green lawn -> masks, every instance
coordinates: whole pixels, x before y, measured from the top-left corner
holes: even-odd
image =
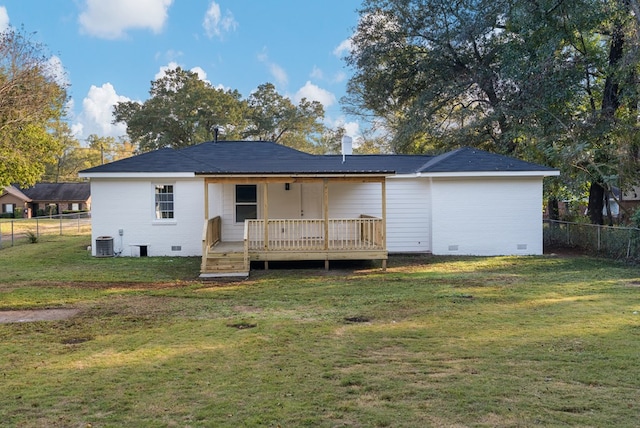
[[[0,310],[35,308],[79,308],[79,315],[64,321],[0,324],[0,419],[2,426],[33,427],[123,427],[274,426],[367,427],[478,426],[497,427],[560,426],[637,427],[640,416],[640,270],[636,267],[587,257],[391,258],[386,274],[365,263],[326,272],[320,269],[253,271],[249,280],[234,282],[198,282],[198,258],[91,258],[85,250],[91,238],[82,235],[0,250]]]

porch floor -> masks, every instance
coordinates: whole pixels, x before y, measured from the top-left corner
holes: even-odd
[[[329,243],[329,249],[317,249],[318,245],[323,240],[309,240],[304,243],[309,247],[293,248],[271,248],[263,250],[249,250],[248,257],[250,261],[262,261],[267,263],[271,261],[325,261],[325,268],[329,269],[329,260],[382,260],[384,270],[388,256],[388,251],[379,248],[363,249],[350,249],[347,241],[342,240]],[[201,272],[201,277],[211,277],[234,274],[244,276],[249,275],[242,263],[244,255],[244,242],[238,241],[219,241],[209,249],[207,258],[204,262],[205,269]]]

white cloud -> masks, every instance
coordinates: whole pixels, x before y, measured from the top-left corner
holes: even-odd
[[[64,86],[68,86],[70,83],[68,76],[62,62],[58,56],[53,55],[47,62],[48,64],[48,69],[51,76],[59,85]]]
[[[346,121],[345,116],[341,116],[334,120],[330,119],[326,119],[325,123],[328,127],[333,129],[344,128],[346,135],[351,136],[354,140],[354,147],[358,146],[361,139],[360,123],[356,122],[351,121],[351,122]]]
[[[203,81],[208,82],[207,77],[207,73],[201,67],[195,66],[197,67],[193,67],[190,71],[195,73],[198,75],[199,79]]]
[[[6,7],[2,6],[0,6],[0,32],[7,30],[9,27],[10,21],[8,13]]]
[[[340,83],[346,80],[347,78],[347,76],[345,72],[341,71],[338,71],[334,76],[332,80],[333,83]]]
[[[352,41],[350,38],[343,41],[334,49],[333,54],[338,57],[341,58],[346,55],[350,53],[352,49]]]
[[[336,102],[336,98],[334,94],[317,86],[313,84],[308,80],[305,85],[297,91],[293,98],[296,103],[305,98],[310,101],[319,101],[326,108],[332,105]]]
[[[149,29],[157,34],[161,31],[168,17],[168,9],[174,0],[111,0],[107,1],[101,0],[85,0],[85,10],[79,15],[79,21],[83,32],[100,38],[115,39],[123,37],[128,29]]]
[[[352,136],[354,137],[354,141],[356,144],[359,140],[360,126],[358,122],[343,122],[342,125],[346,131],[346,135]]]
[[[170,49],[165,52],[158,52],[154,55],[154,59],[157,60],[162,60],[175,61],[179,58],[185,55],[183,51]]]
[[[282,86],[286,86],[288,83],[288,76],[286,72],[282,67],[275,63],[270,60],[266,52],[264,52],[258,55],[258,60],[263,63],[267,66],[270,73],[275,80],[278,85]]]
[[[167,64],[168,65],[162,66],[161,66],[159,70],[155,75],[153,80],[157,80],[165,76],[166,72],[172,70],[174,70],[179,67],[179,64],[173,61],[172,61]]]
[[[310,75],[310,77],[314,79],[321,80],[324,78],[324,74],[322,70],[316,66],[314,64],[314,66]]]
[[[177,68],[182,66],[176,62],[172,61],[165,66],[161,66],[158,72],[154,75],[154,80],[157,80],[165,76],[166,72],[171,70],[175,70]],[[190,71],[196,73],[199,79],[210,84],[212,83],[207,80],[207,74],[203,68],[197,66],[190,69]]]
[[[203,23],[203,27],[206,33],[209,38],[217,37],[221,39],[223,37],[223,33],[233,31],[237,28],[238,23],[234,18],[232,13],[227,10],[223,17],[220,7],[216,2],[212,1],[205,15]]]
[[[101,137],[118,137],[126,134],[126,124],[120,123],[116,125],[112,124],[113,118],[113,108],[116,103],[130,101],[130,99],[124,96],[118,95],[111,83],[106,83],[99,87],[92,85],[82,103],[83,109],[78,118],[77,122],[72,125],[72,129],[78,138],[87,138],[90,134],[95,134]]]

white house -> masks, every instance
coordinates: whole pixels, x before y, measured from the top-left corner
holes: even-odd
[[[312,155],[270,142],[221,141],[204,143],[179,150],[161,149],[80,172],[91,182],[94,255],[147,256],[202,256],[202,275],[238,272],[247,274],[250,261],[297,260],[326,260],[355,259],[380,259],[385,264],[388,253],[408,252],[459,255],[533,255],[542,253],[542,178],[558,174],[558,170],[471,148],[462,148],[438,156],[418,155]]]

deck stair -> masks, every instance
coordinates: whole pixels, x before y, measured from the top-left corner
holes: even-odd
[[[221,220],[219,216],[205,221],[203,232],[203,257],[201,265],[201,278],[238,277],[247,277],[249,274],[249,266],[246,249],[243,242],[223,242],[221,239]]]
[[[246,265],[243,244],[240,242],[218,242],[210,248],[205,259],[203,273],[201,276],[208,277],[241,276],[248,276],[249,272]]]

